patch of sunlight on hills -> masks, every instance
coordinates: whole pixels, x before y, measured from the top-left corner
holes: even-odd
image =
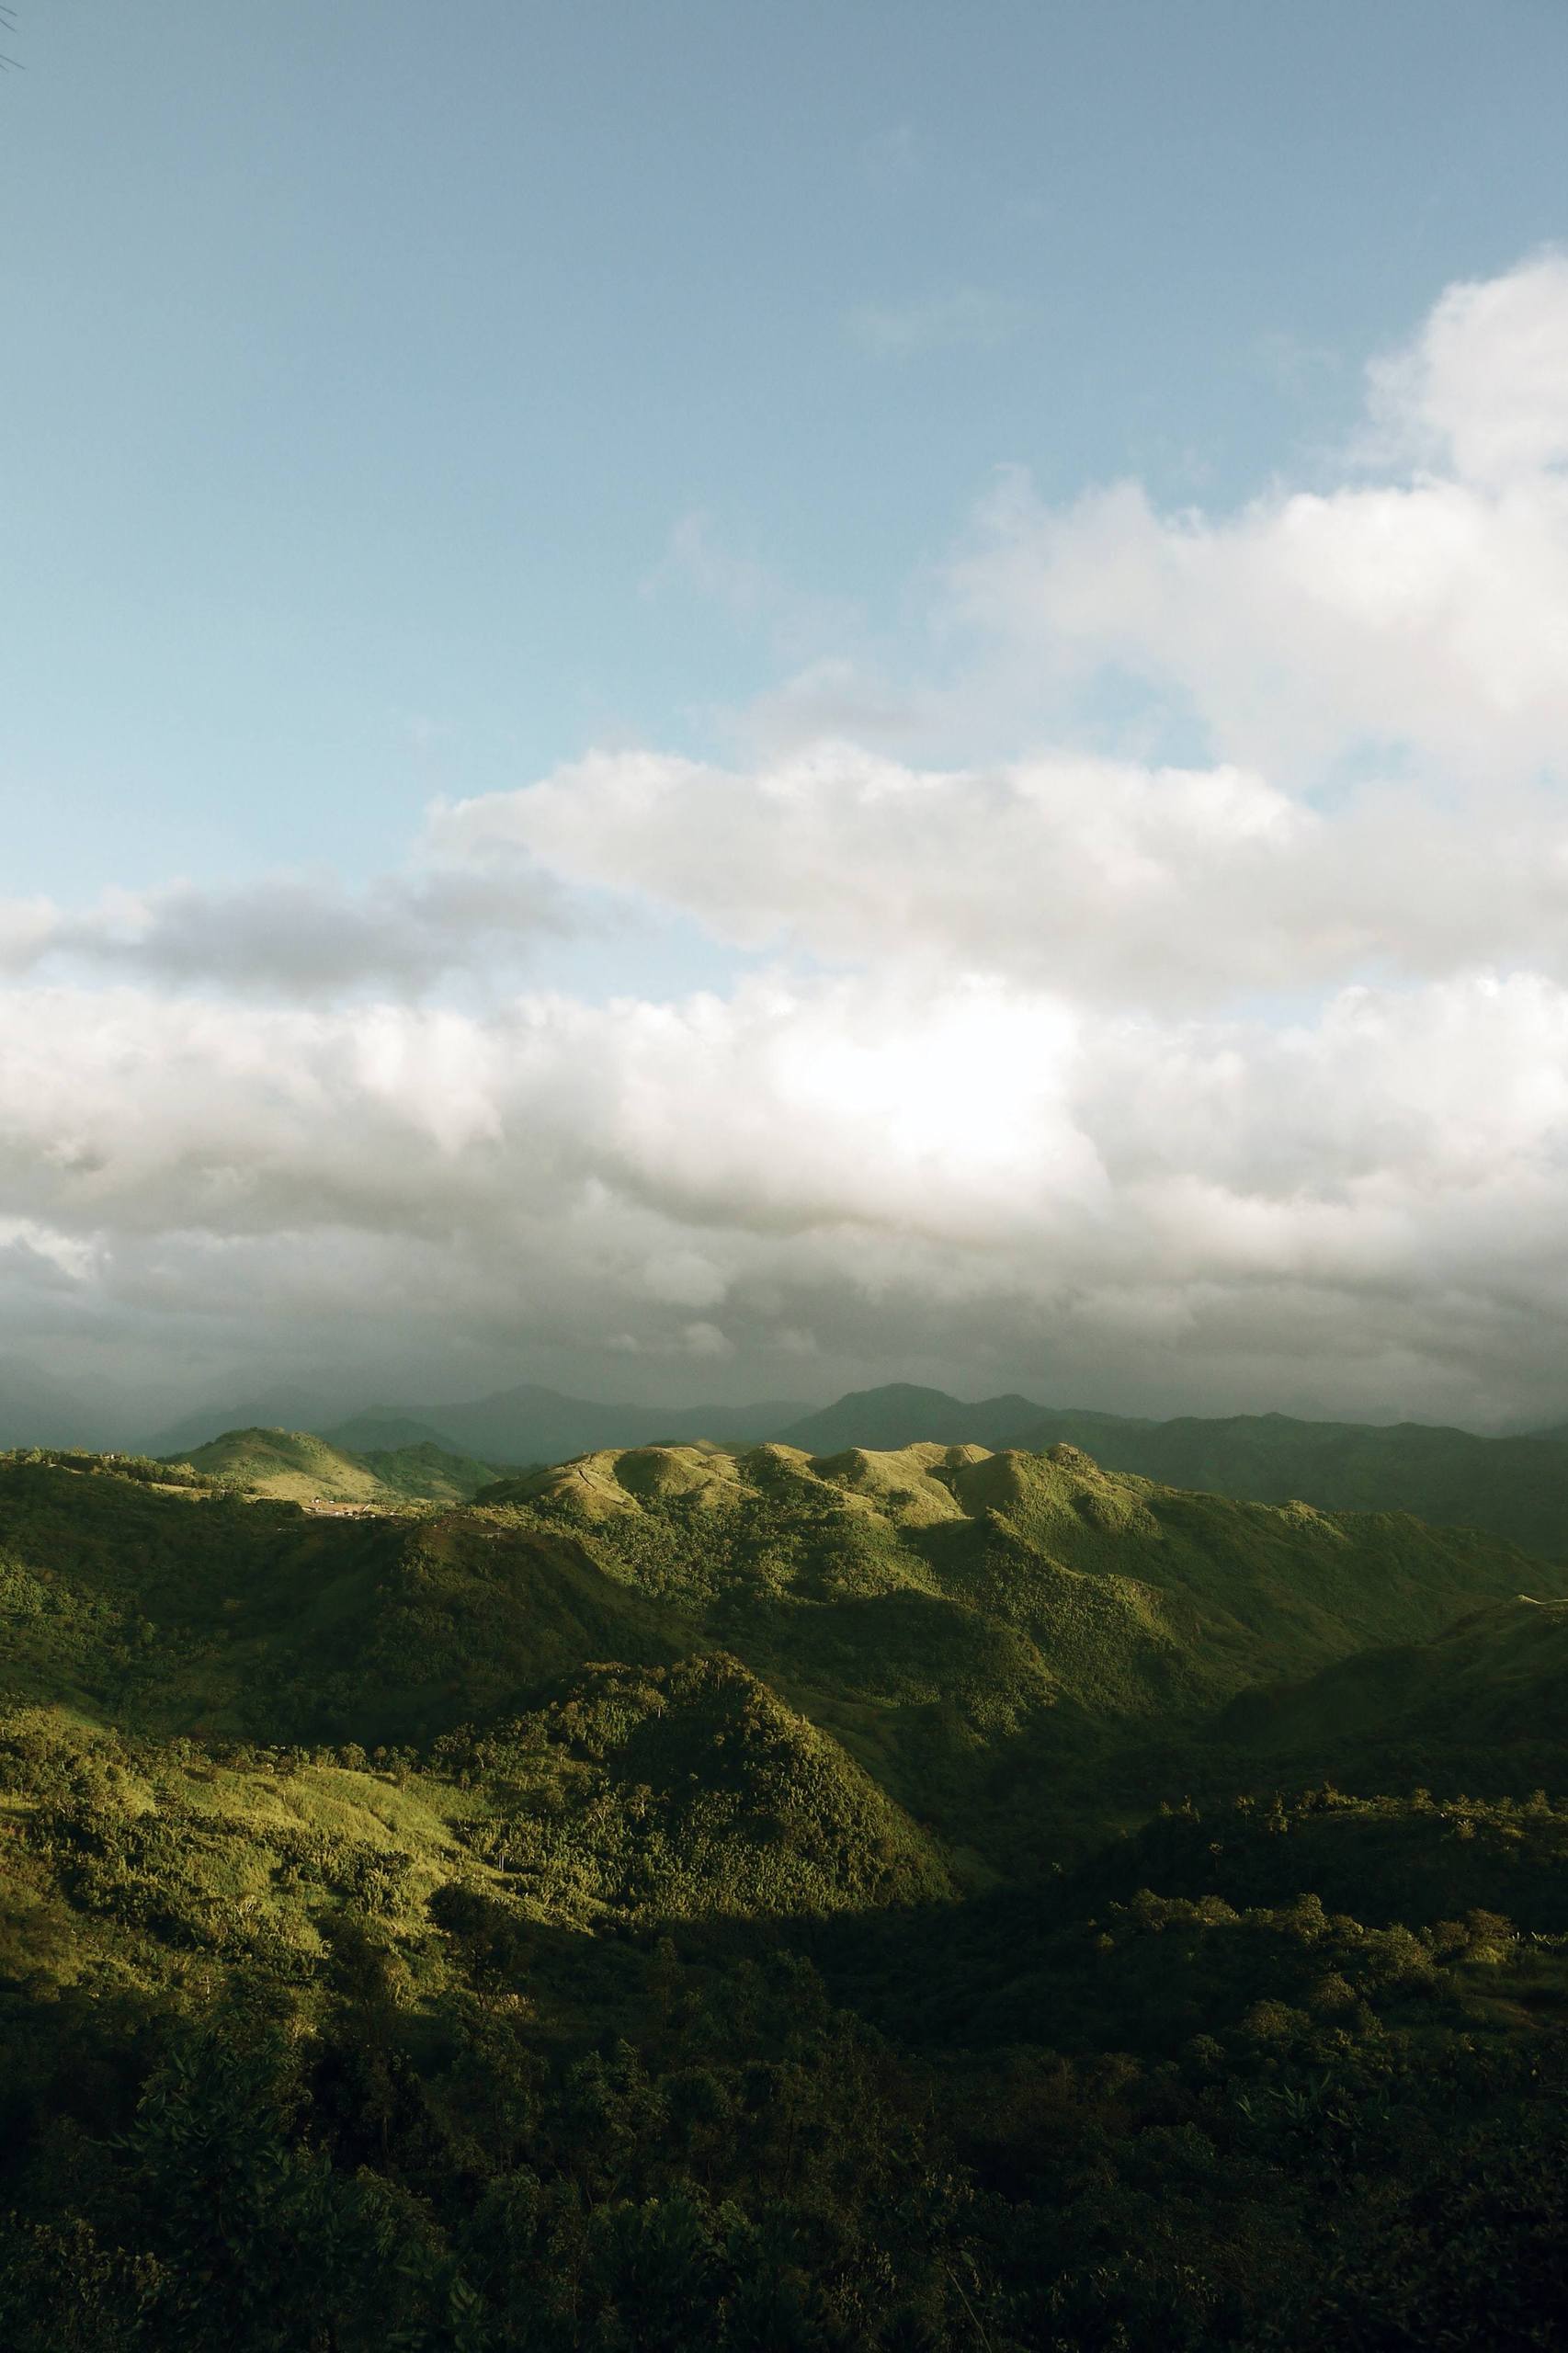
[[[177,1459],[201,1474],[260,1495],[300,1503],[394,1506],[403,1502],[454,1502],[463,1500],[495,1477],[495,1466],[422,1442],[356,1454],[312,1433],[260,1427],[229,1431]]]

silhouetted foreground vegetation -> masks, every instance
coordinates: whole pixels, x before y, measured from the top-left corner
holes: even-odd
[[[640,1449],[505,1483],[452,1512],[346,1520],[76,1456],[0,1461],[0,2343],[18,2353],[381,2353],[381,2348],[923,2349],[1554,2347],[1568,2339],[1568,1746],[1557,1705],[1568,1577],[1501,1542],[1384,1518],[1248,1506],[1106,1476],[1069,1448],[1033,1457],[933,1447],[817,1461],[777,1448]]]

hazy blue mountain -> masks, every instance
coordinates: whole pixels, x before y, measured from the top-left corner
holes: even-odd
[[[430,1422],[390,1407],[372,1407],[314,1433],[335,1447],[357,1453],[432,1445],[444,1449],[451,1449],[451,1437]]]
[[[606,1448],[634,1446],[666,1439],[759,1440],[775,1437],[804,1410],[798,1401],[768,1401],[749,1404],[713,1404],[682,1407],[600,1403],[564,1395],[540,1384],[525,1383],[489,1397],[432,1410],[430,1424],[460,1450],[487,1459],[523,1463],[557,1461]]]
[[[316,1432],[341,1419],[341,1414],[325,1397],[295,1385],[278,1383],[238,1404],[232,1400],[193,1409],[170,1425],[142,1440],[141,1450],[162,1460],[184,1455],[237,1429],[273,1428]]]
[[[939,1390],[904,1383],[893,1383],[846,1394],[829,1406],[806,1415],[776,1433],[782,1442],[801,1448],[814,1456],[829,1455],[853,1446],[882,1450],[926,1442],[1006,1447],[1017,1441],[1021,1431],[1038,1422],[1046,1409],[1021,1395],[1008,1394],[968,1404]]]

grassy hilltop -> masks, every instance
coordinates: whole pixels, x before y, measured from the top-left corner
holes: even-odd
[[[1039,1451],[1062,1441],[1078,1445],[1107,1469],[1148,1477],[1168,1485],[1263,1502],[1308,1501],[1323,1510],[1406,1511],[1433,1524],[1475,1526],[1555,1558],[1568,1556],[1568,1432],[1553,1428],[1525,1437],[1484,1438],[1465,1430],[1408,1422],[1386,1426],[1306,1420],[1276,1413],[1157,1421],[1084,1409],[1046,1407],[1012,1393],[968,1404],[939,1391],[898,1383],[852,1394],[780,1431],[781,1438],[819,1457],[857,1446],[892,1450],[918,1442],[977,1442],[990,1449]]]
[[[414,1501],[455,1502],[464,1500],[498,1476],[496,1465],[455,1453],[426,1439],[356,1453],[313,1434],[271,1427],[236,1429],[186,1452],[176,1460],[208,1478],[258,1495],[301,1503],[395,1505]]]
[[[1568,2016],[1568,1734],[1560,1713],[1568,1568],[1474,1530],[1185,1491],[1106,1470],[1075,1447],[674,1445],[605,1451],[440,1498],[487,1468],[420,1444],[358,1456],[285,1431],[240,1431],[174,1466],[72,1456],[0,1459],[0,2335],[21,2353],[62,2347],[1277,2347],[1559,2344],[1528,2316],[1568,2308],[1555,2217],[1568,2174],[1559,2016]]]

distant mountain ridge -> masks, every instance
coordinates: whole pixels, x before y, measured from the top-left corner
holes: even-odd
[[[1062,1441],[1080,1446],[1107,1470],[1149,1477],[1169,1486],[1267,1503],[1306,1502],[1322,1510],[1407,1511],[1433,1525],[1480,1527],[1549,1558],[1568,1557],[1568,1425],[1562,1432],[1486,1438],[1460,1428],[1407,1422],[1387,1425],[1310,1421],[1278,1414],[1154,1420],[1077,1408],[1047,1409],[1014,1392],[969,1404],[934,1389],[891,1384],[848,1395],[778,1433],[782,1441],[823,1456],[851,1446],[892,1449],[927,1441],[1040,1450]]]
[[[524,1467],[611,1447],[693,1439],[756,1441],[776,1436],[806,1410],[798,1399],[677,1407],[601,1402],[576,1398],[539,1383],[523,1383],[488,1396],[418,1411],[376,1404],[346,1417],[321,1399],[280,1387],[247,1403],[193,1413],[145,1440],[142,1450],[160,1458],[182,1455],[239,1428],[285,1428],[312,1432],[334,1446],[358,1452],[425,1444],[501,1465]],[[11,1443],[40,1442],[30,1429],[23,1428]]]
[[[799,1401],[764,1401],[752,1404],[674,1407],[597,1403],[567,1396],[537,1383],[523,1383],[498,1394],[436,1410],[429,1418],[461,1450],[511,1462],[540,1462],[562,1460],[604,1448],[693,1439],[757,1441],[773,1437],[802,1413]]]
[[[1547,1557],[1568,1557],[1568,1438],[1560,1429],[1504,1438],[1411,1422],[1385,1425],[1307,1420],[1278,1414],[1151,1419],[1079,1408],[1051,1408],[1013,1392],[969,1403],[936,1388],[899,1382],[852,1392],[811,1412],[787,1402],[661,1408],[577,1399],[534,1382],[422,1415],[378,1405],[347,1419],[290,1424],[318,1428],[329,1443],[357,1454],[423,1444],[488,1463],[527,1467],[617,1448],[706,1439],[723,1444],[778,1440],[821,1457],[854,1445],[892,1450],[920,1442],[1037,1449],[1062,1441],[1082,1446],[1107,1468],[1186,1488],[1265,1502],[1305,1501],[1321,1509],[1406,1510],[1434,1525],[1482,1527]],[[253,1413],[195,1417],[146,1449],[167,1457],[229,1429],[290,1417]]]
[[[1016,1392],[967,1404],[939,1390],[895,1382],[868,1391],[855,1392],[774,1433],[782,1443],[801,1448],[812,1455],[828,1455],[854,1446],[873,1449],[895,1449],[919,1443],[982,1445],[993,1449],[1008,1447],[1047,1410]]]

